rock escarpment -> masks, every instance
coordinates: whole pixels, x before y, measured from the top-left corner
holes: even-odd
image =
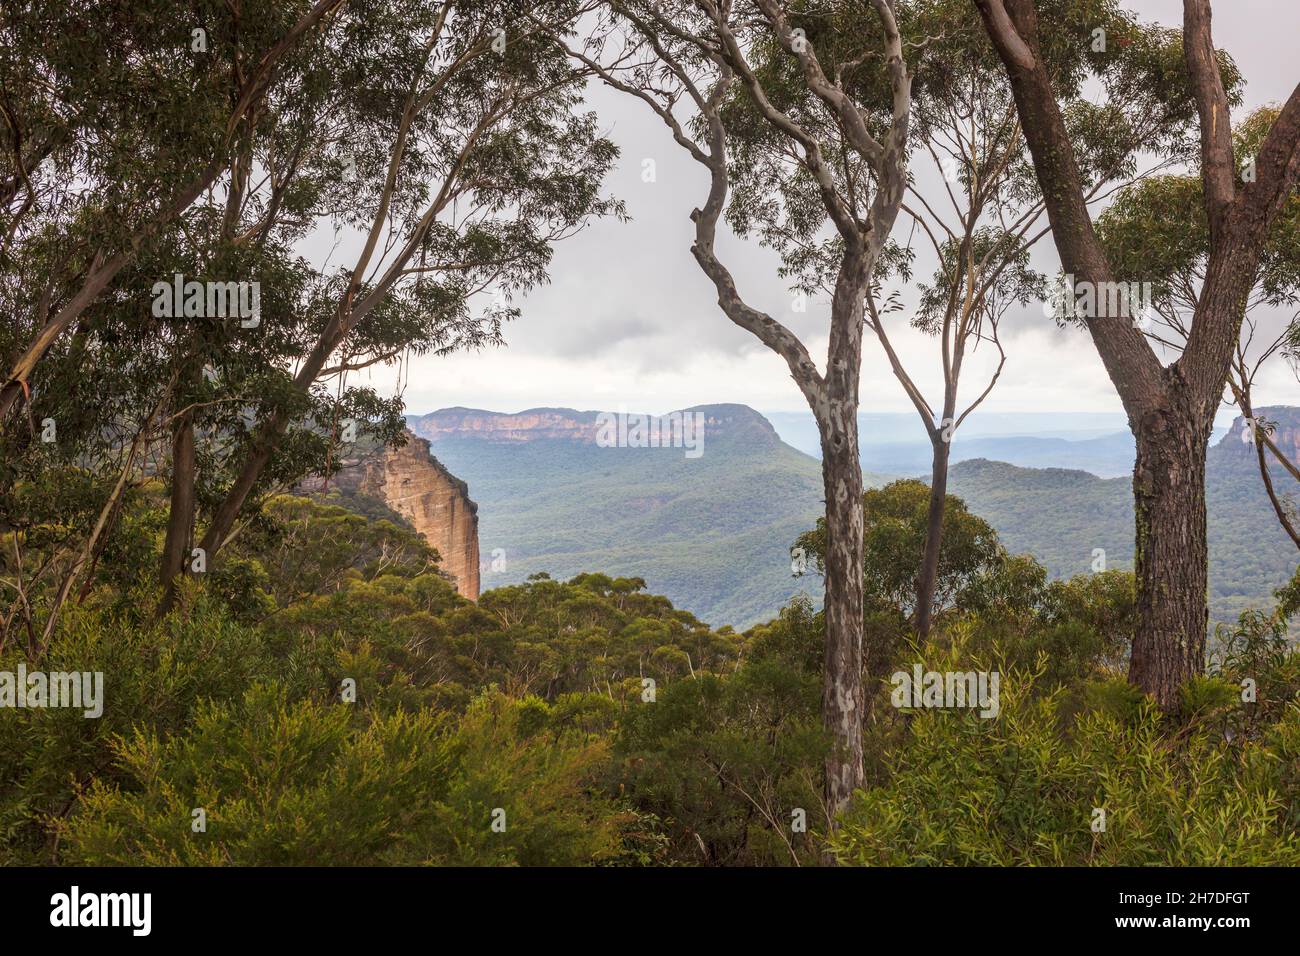
[[[1268,422],[1271,427],[1270,437],[1274,445],[1293,463],[1300,465],[1300,409],[1288,406],[1268,406],[1255,409],[1255,418]],[[1234,421],[1229,433],[1219,443],[1238,457],[1254,459],[1255,449],[1246,430],[1244,419],[1239,415]]]
[[[597,442],[601,429],[601,412],[576,410],[569,408],[534,408],[515,413],[502,413],[458,407],[407,418],[412,432],[436,443],[445,440],[473,439],[506,444],[568,440],[590,444]],[[713,404],[696,406],[666,414],[697,415],[708,439],[745,440],[775,447],[781,441],[770,421],[747,406],[735,404]],[[634,418],[657,417],[657,413],[648,413],[610,410],[602,414],[630,416]]]
[[[326,483],[318,480],[303,484],[304,491],[320,491],[328,487],[346,495],[357,495],[376,499],[408,521],[441,556],[443,570],[454,578],[458,593],[471,600],[478,599],[480,584],[479,549],[477,506],[469,497],[467,484],[453,475],[430,453],[429,441],[408,433],[406,446],[378,449],[343,459],[339,472]]]
[[[580,441],[594,441],[597,432],[596,413],[563,408],[537,408],[511,414],[456,407],[414,417],[408,420],[414,433],[435,441],[452,437],[461,438],[470,437],[499,442],[523,442],[552,439],[568,439]]]

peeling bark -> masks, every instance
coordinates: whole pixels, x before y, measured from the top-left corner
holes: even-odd
[[[863,726],[864,722],[863,659],[863,620],[864,604],[863,541],[864,521],[862,475],[855,428],[831,431],[823,440],[823,476],[826,496],[827,536],[824,613],[826,626],[823,693],[823,721],[835,746],[825,762],[827,804],[840,809],[863,784]]]

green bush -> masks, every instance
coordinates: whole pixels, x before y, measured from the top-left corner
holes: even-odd
[[[249,689],[236,704],[212,703],[201,708],[188,731],[165,740],[143,731],[113,745],[122,785],[95,781],[61,831],[69,862],[93,865],[570,865],[611,860],[619,854],[620,816],[612,803],[588,792],[589,776],[605,757],[605,746],[550,727],[545,703],[481,696],[458,722],[429,711],[381,713],[308,700],[291,703],[279,684],[258,684]],[[200,830],[193,814],[202,807],[207,823]]]
[[[82,711],[62,708],[4,710],[0,722],[0,824],[7,838],[0,845],[0,863],[57,863],[59,847],[51,825],[74,811],[79,794],[96,779],[111,784],[123,778],[114,747],[115,738],[140,730],[161,737],[185,731],[206,699],[239,699],[250,684],[274,672],[298,695],[323,685],[330,651],[303,645],[280,657],[272,656],[258,630],[231,620],[218,603],[191,589],[184,614],[174,614],[160,624],[139,623],[114,610],[69,605],[47,653],[39,662],[25,661],[29,669],[103,672],[103,715],[97,719],[84,719]],[[0,657],[0,670],[14,671],[23,658],[12,648]]]
[[[794,602],[776,621],[751,631],[750,655],[729,675],[703,674],[659,688],[655,702],[632,705],[620,724],[617,752],[621,760],[621,783],[632,802],[661,819],[671,841],[673,858],[679,862],[712,865],[784,865],[815,862],[820,847],[815,834],[827,828],[820,779],[827,745],[820,718],[820,619],[806,602]],[[792,830],[794,811],[804,810],[807,832]]]
[[[1269,744],[1229,742],[1215,724],[1194,720],[1175,727],[1144,699],[1138,703],[1114,684],[1098,686],[1087,698],[1094,707],[1072,715],[1066,687],[1040,693],[1043,665],[1032,671],[1014,667],[1001,672],[999,716],[986,720],[969,711],[918,710],[910,713],[906,738],[893,750],[889,779],[858,794],[831,843],[841,863],[860,865],[1295,865],[1300,863],[1300,837],[1295,833],[1293,804],[1282,795],[1294,792],[1294,762],[1278,759],[1300,745],[1300,710],[1291,707]],[[941,660],[928,662],[931,669],[971,670],[959,646]],[[1199,683],[1188,700],[1223,702],[1223,686]],[[1105,832],[1093,832],[1097,809],[1105,811]]]

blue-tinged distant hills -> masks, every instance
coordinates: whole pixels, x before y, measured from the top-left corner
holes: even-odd
[[[681,448],[601,448],[596,442],[598,412],[542,407],[511,414],[455,407],[408,418],[413,432],[431,440],[433,453],[468,486],[478,504],[484,589],[521,581],[540,570],[561,578],[584,571],[643,577],[650,588],[712,624],[744,627],[769,618],[794,593],[821,594],[816,579],[791,577],[788,548],[822,511],[820,462],[784,441],[768,419],[744,405],[722,404],[684,410],[704,414],[703,454],[693,459]],[[1033,553],[1055,577],[1089,572],[1095,548],[1105,548],[1109,566],[1132,567],[1131,436],[1104,432],[1112,422],[1068,422],[1077,438],[975,434],[956,443],[949,489],[995,526],[1009,550]],[[1270,607],[1272,592],[1296,570],[1297,552],[1282,531],[1262,489],[1251,449],[1236,427],[1209,450],[1208,476],[1212,614],[1227,621],[1244,607]],[[928,445],[902,441],[871,444],[864,428],[863,458],[868,485],[929,472]],[[1279,425],[1278,440],[1300,452],[1300,410],[1280,407],[1260,410]],[[1282,492],[1300,493],[1300,488],[1279,470],[1275,477]],[[880,415],[873,435],[903,435]]]
[[[704,440],[699,457],[688,457],[684,448],[598,447],[597,412],[539,407],[510,415],[456,407],[409,418],[410,429],[431,441],[433,454],[453,473],[466,481],[478,507],[483,589],[521,581],[537,571],[563,578],[585,571],[644,578],[652,593],[660,593],[712,624],[744,627],[767,619],[792,595],[807,590],[820,599],[820,583],[813,577],[793,578],[789,549],[797,536],[812,526],[823,509],[820,462],[783,443],[767,419],[744,405],[710,405],[684,410],[704,414]]]
[[[1032,468],[1066,468],[1084,470],[1104,479],[1130,475],[1135,453],[1134,442],[1123,416],[1105,413],[981,413],[967,421],[954,437],[951,464],[981,458]],[[884,474],[930,475],[930,446],[914,413],[863,413],[859,415],[860,453],[864,470]],[[808,412],[779,412],[768,415],[784,441],[814,457],[821,457],[815,421]],[[1227,429],[1223,427],[1216,429],[1212,440],[1217,440]]]

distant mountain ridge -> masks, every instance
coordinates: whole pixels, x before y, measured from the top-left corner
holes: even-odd
[[[1272,442],[1295,464],[1300,464],[1300,409],[1288,406],[1268,406],[1254,409],[1256,420],[1262,420],[1274,426],[1269,435]],[[1226,450],[1230,449],[1234,457],[1241,457],[1257,463],[1256,453],[1253,444],[1253,435],[1246,435],[1246,426],[1243,418],[1237,417],[1229,432],[1218,446]]]
[[[599,446],[596,441],[598,412],[548,408],[506,414],[456,408],[408,418],[411,430],[430,441],[434,454],[455,474],[467,481],[478,506],[483,588],[521,582],[537,571],[564,578],[587,570],[646,579],[649,588],[712,624],[743,627],[766,620],[792,595],[803,592],[820,599],[820,582],[812,577],[794,578],[789,548],[823,511],[820,462],[784,444],[766,418],[743,404],[715,404],[679,410],[704,416],[702,455],[690,459],[678,448]]]
[[[1082,470],[1025,468],[990,460],[970,460],[955,465],[950,472],[950,492],[964,498],[971,509],[994,525],[1004,545],[1014,552],[1030,552],[1055,576],[1066,577],[1091,570],[1095,549],[1103,549],[1108,567],[1132,568],[1134,526],[1131,476],[1103,479]],[[1271,608],[1273,592],[1293,576],[1300,555],[1278,522],[1260,479],[1255,447],[1241,439],[1246,426],[1239,416],[1225,435],[1207,450],[1207,527],[1210,549],[1209,577],[1212,620],[1228,623],[1246,608]],[[1300,407],[1272,406],[1256,409],[1256,416],[1278,424],[1273,440],[1293,455],[1300,450]],[[1276,463],[1270,472],[1279,495],[1300,495],[1300,485]]]
[[[595,434],[596,413],[557,408],[534,408],[511,414],[506,414],[454,406],[421,416],[408,417],[408,424],[416,433],[433,441],[451,437],[471,437],[501,441],[525,441],[549,438],[565,438],[580,440]]]
[[[673,448],[605,448],[596,444],[599,412],[540,407],[510,414],[455,407],[408,418],[412,431],[429,440],[433,451],[452,473],[467,481],[478,506],[484,589],[517,582],[540,570],[561,578],[587,570],[645,578],[650,588],[712,624],[742,627],[767,619],[795,592],[821,597],[818,580],[791,576],[789,548],[823,511],[820,462],[785,443],[765,416],[742,404],[716,404],[680,410],[705,416],[703,455],[692,461]],[[1133,542],[1131,478],[1103,478],[1080,468],[1031,468],[976,457],[953,466],[950,489],[995,526],[1009,550],[1034,554],[1055,577],[1089,572],[1097,547],[1105,550],[1109,567],[1131,567]],[[1241,421],[1210,450],[1207,483],[1210,517],[1212,607],[1216,620],[1228,620],[1244,607],[1271,607],[1271,593],[1295,571],[1296,551],[1279,527],[1257,475],[1253,447],[1241,441]],[[1287,448],[1300,443],[1300,409],[1277,406],[1258,410],[1259,416],[1278,423],[1276,440]],[[929,473],[926,467],[865,475],[867,485],[880,485],[895,475]],[[1279,469],[1277,481],[1281,493],[1300,491]],[[979,449],[983,437],[968,440],[968,449]]]
[[[514,413],[502,413],[459,407],[453,407],[418,416],[408,416],[408,424],[416,434],[433,441],[455,438],[470,438],[500,442],[524,442],[555,439],[595,443],[600,429],[599,415],[607,414],[654,418],[661,417],[652,413],[632,412],[626,410],[582,411],[569,408],[533,408]],[[702,413],[707,436],[710,430],[724,429],[731,438],[743,436],[769,443],[779,443],[780,439],[773,425],[759,413],[745,405],[724,403],[695,406],[662,414]]]
[[[1104,479],[1130,474],[1135,457],[1135,444],[1130,432],[1072,440],[1047,436],[985,436],[964,438],[959,435],[954,439],[950,460],[952,464],[975,459],[991,459],[1030,468],[1071,468],[1086,471]],[[929,474],[931,449],[927,441],[910,443],[864,444],[860,448],[863,465],[878,471],[907,474]]]
[[[983,413],[962,426],[953,438],[950,464],[981,458],[1032,468],[1061,468],[1085,470],[1103,479],[1130,475],[1135,457],[1135,443],[1122,415],[1095,413]],[[860,456],[863,468],[874,473],[929,476],[932,450],[914,414],[859,413]],[[815,423],[810,413],[779,412],[771,416],[783,441],[819,459],[820,451]],[[1215,426],[1212,441],[1226,432],[1226,427]]]

